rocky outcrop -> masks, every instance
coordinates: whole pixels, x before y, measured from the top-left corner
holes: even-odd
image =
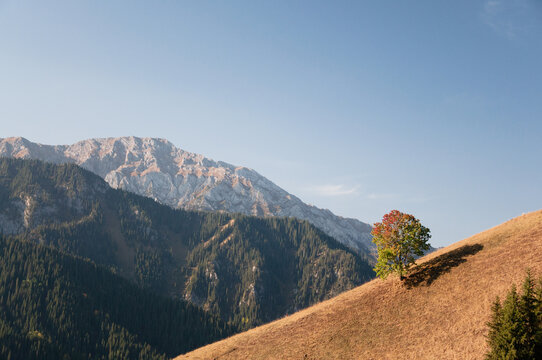
[[[355,219],[340,217],[325,209],[321,209],[304,203],[298,198],[282,189],[252,169],[209,159],[201,155],[188,152],[178,148],[165,139],[128,137],[83,140],[72,145],[44,145],[31,142],[21,137],[0,139],[0,156],[41,160],[55,163],[72,162],[103,177],[113,188],[119,188],[152,198],[162,203],[176,208],[233,212],[261,216],[275,216],[294,217],[308,221],[347,246],[366,254],[372,249],[370,230],[370,226]]]

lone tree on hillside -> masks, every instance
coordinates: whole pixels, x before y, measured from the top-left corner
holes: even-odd
[[[422,256],[430,247],[428,241],[431,236],[429,229],[421,225],[420,221],[413,216],[393,209],[391,212],[383,216],[382,222],[375,223],[372,231],[373,241],[377,245],[378,256],[376,265],[374,270],[378,276],[384,279],[391,273],[396,272],[403,281],[406,274],[411,265],[415,263],[416,256]]]

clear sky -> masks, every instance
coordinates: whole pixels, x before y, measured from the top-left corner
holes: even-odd
[[[542,208],[542,0],[388,1],[14,1],[0,0],[0,137],[21,136],[44,144],[69,144],[86,138],[135,135],[167,138],[177,146],[212,158],[252,168],[304,201],[372,224],[392,208],[412,213],[432,230],[434,246],[444,246],[526,212]]]

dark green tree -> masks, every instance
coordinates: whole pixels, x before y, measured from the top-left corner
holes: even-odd
[[[518,292],[514,284],[501,305],[500,298],[497,298],[492,307],[492,316],[491,320],[488,324],[489,328],[488,343],[490,350],[486,355],[486,360],[499,360],[503,359],[510,360],[528,360],[540,358],[542,355],[542,328],[541,326],[542,318],[540,310],[542,287],[535,288],[535,283],[529,272],[522,286],[523,291],[521,296]]]

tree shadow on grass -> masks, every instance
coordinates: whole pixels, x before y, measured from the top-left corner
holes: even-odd
[[[483,249],[483,245],[479,244],[475,244],[471,245],[465,245],[459,248],[439,256],[415,267],[409,274],[404,281],[404,285],[409,289],[420,286],[428,286],[439,277],[453,268],[468,260],[464,259],[468,256],[473,255]]]

